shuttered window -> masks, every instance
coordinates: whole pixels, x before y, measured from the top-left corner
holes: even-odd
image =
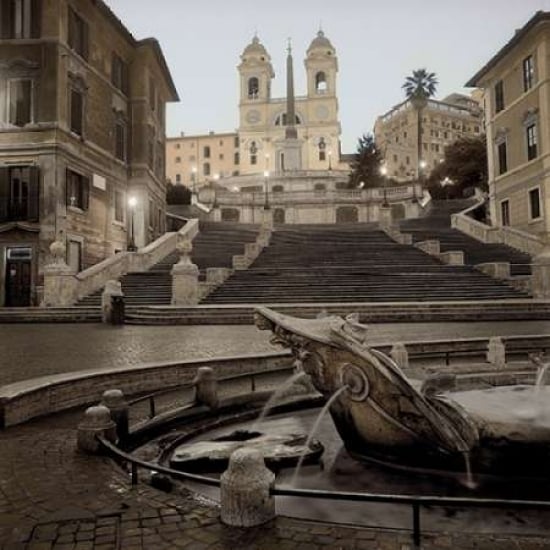
[[[70,48],[85,59],[88,59],[88,24],[69,6],[68,20],[69,24],[68,31],[68,43]]]
[[[66,204],[83,210],[88,210],[89,204],[90,183],[89,178],[67,168],[66,175]]]

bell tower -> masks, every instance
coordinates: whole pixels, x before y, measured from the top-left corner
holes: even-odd
[[[338,64],[335,49],[322,30],[319,30],[316,36],[308,48],[305,63],[307,75],[307,79],[308,97],[312,98],[321,97],[336,97],[336,77],[338,70]]]
[[[241,55],[241,62],[238,67],[240,78],[240,105],[248,104],[252,105],[256,103],[269,102],[271,95],[271,82],[275,75],[273,69],[270,56],[256,34],[250,44],[248,44]]]

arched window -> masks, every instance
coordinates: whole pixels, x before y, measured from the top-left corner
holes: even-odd
[[[324,137],[321,137],[318,144],[318,148],[319,152],[318,151],[319,157],[319,161],[325,161],[326,159],[326,143]]]
[[[281,193],[285,190],[284,189],[283,185],[275,185],[274,187],[273,185],[272,192],[275,193]]]
[[[210,163],[207,162],[203,164],[203,174],[206,176],[210,175]]]
[[[248,81],[248,99],[256,99],[258,98],[259,90],[259,81],[257,77],[251,77]]]
[[[287,123],[287,114],[285,113],[281,113],[283,114],[278,115],[275,120],[275,125],[278,126],[283,125],[284,127]],[[295,124],[298,125],[302,124],[301,118],[296,114],[295,117]]]
[[[252,141],[249,148],[250,160],[250,164],[252,165],[256,165],[257,163],[257,157],[258,149],[257,145],[255,141]]]
[[[326,93],[326,92],[328,88],[326,77],[326,75],[322,70],[315,75],[315,87],[316,93],[321,94]]]

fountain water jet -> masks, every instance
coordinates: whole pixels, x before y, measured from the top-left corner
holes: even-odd
[[[333,403],[344,391],[348,389],[348,386],[343,386],[336,391],[325,404],[319,413],[314,424],[304,445],[304,449],[307,450],[310,446],[322,420],[327,412],[329,410]],[[290,485],[295,486],[301,468],[307,452],[303,452],[299,459],[294,471]]]
[[[283,383],[280,387],[276,389],[265,404],[259,416],[255,420],[251,427],[252,432],[258,431],[263,421],[270,411],[281,399],[294,383],[306,376],[306,372],[300,371],[295,373],[285,381]]]

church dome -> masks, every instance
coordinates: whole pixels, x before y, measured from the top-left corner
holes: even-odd
[[[265,48],[257,36],[254,36],[251,43],[246,46],[242,54],[242,58],[251,57],[255,57],[259,58],[263,60],[269,60],[269,56]]]
[[[316,37],[313,40],[308,48],[307,53],[309,55],[313,53],[326,53],[332,56],[335,52],[335,50],[329,39],[327,38],[322,30],[319,30]]]

